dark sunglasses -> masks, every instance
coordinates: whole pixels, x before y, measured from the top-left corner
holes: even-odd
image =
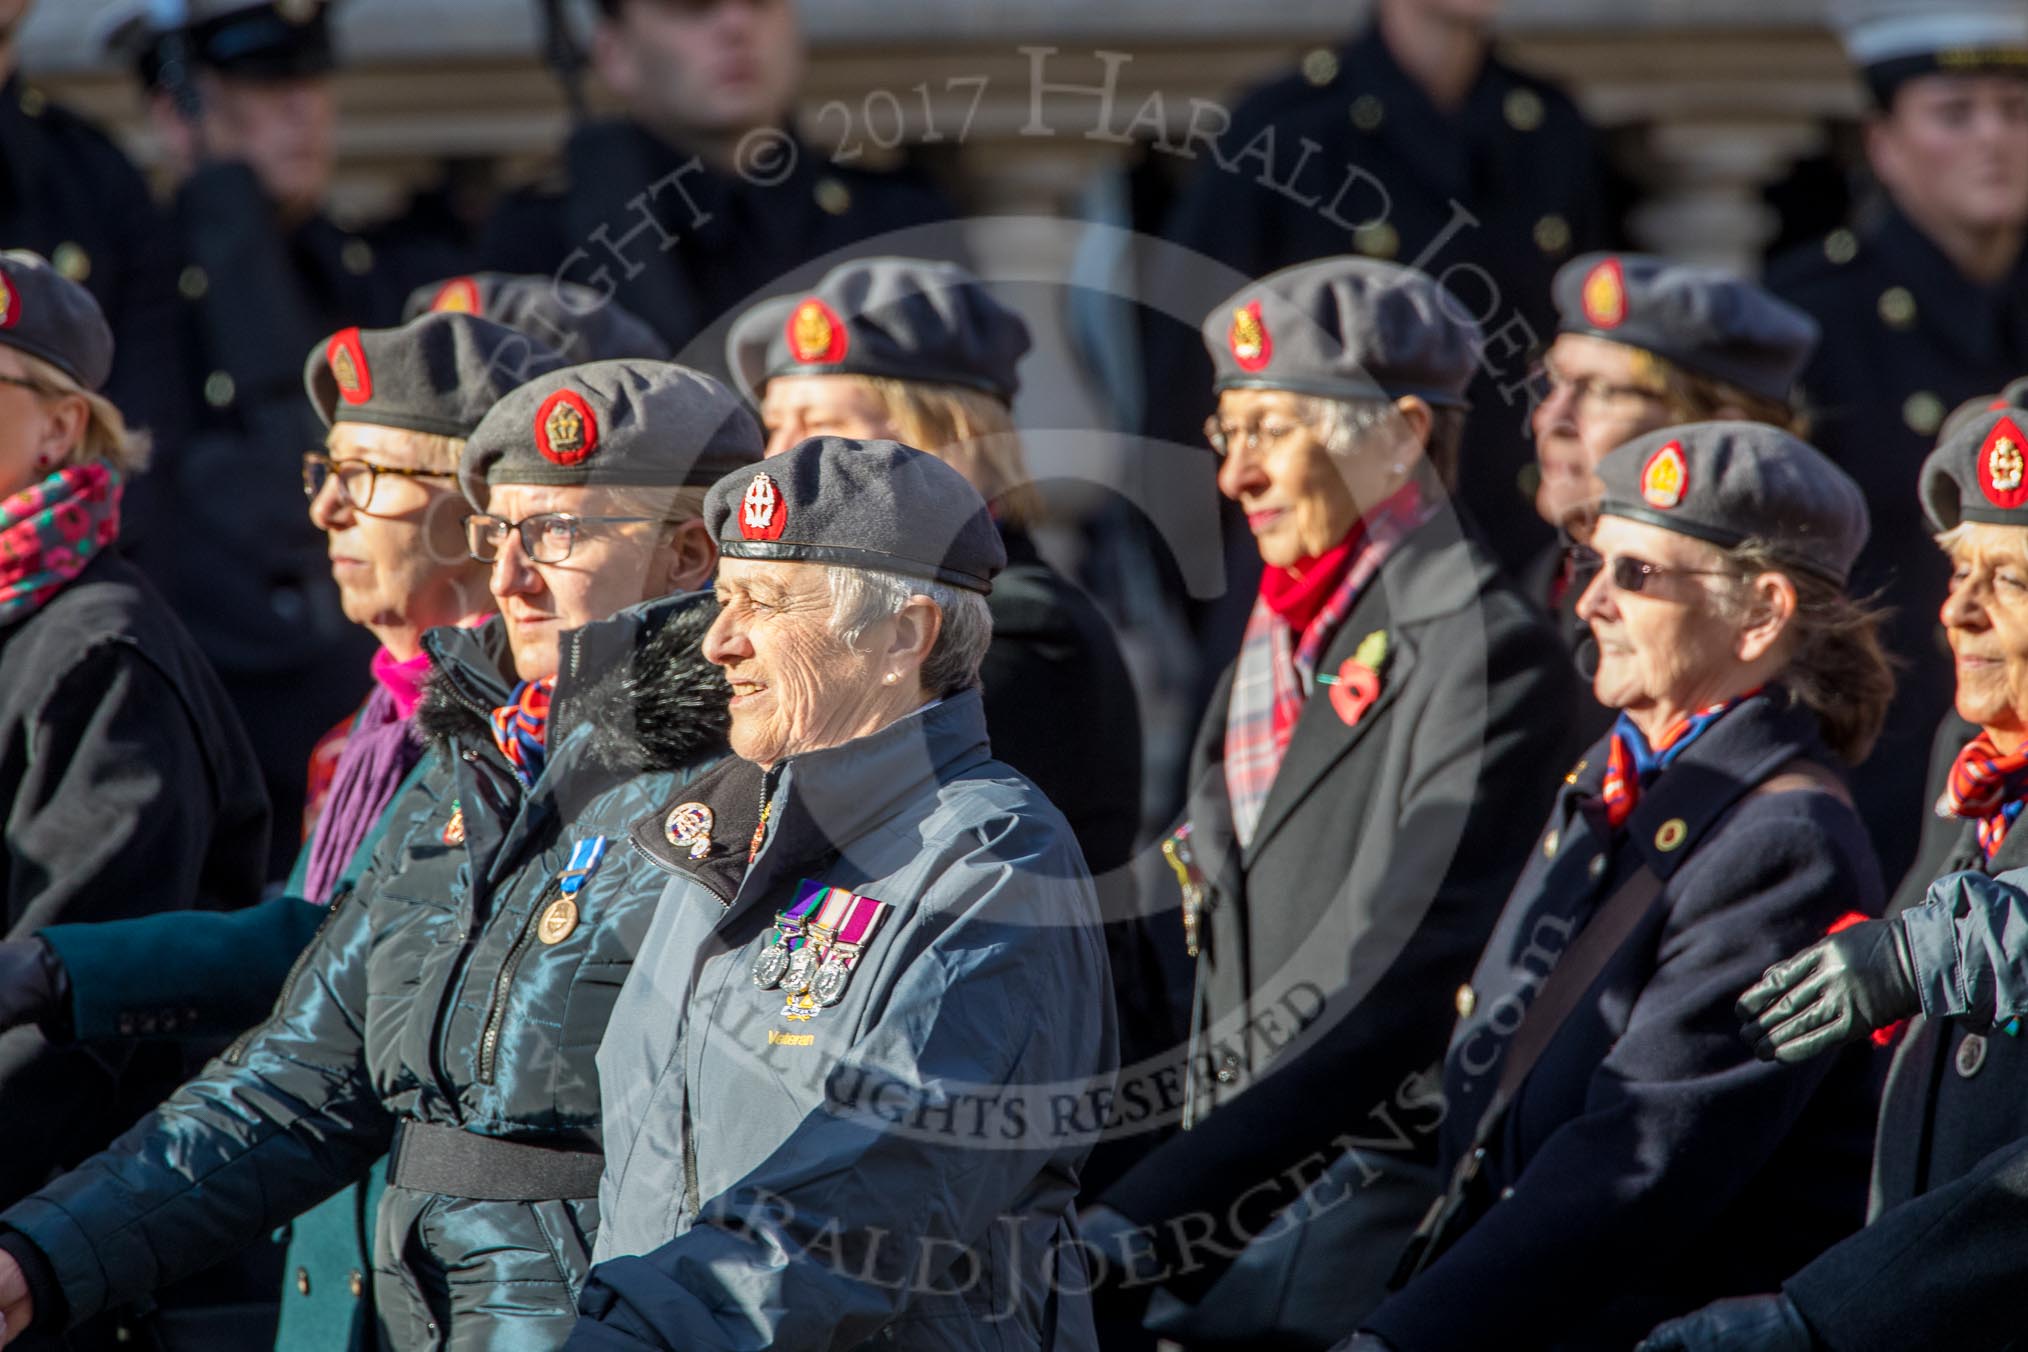
[[[1653,578],[1674,575],[1727,576],[1727,570],[1679,568],[1656,565],[1630,555],[1613,555],[1609,562],[1611,583],[1617,590],[1633,593],[1643,592]],[[1608,559],[1587,545],[1569,544],[1565,550],[1570,566],[1573,581],[1581,586],[1587,584],[1608,566]]]

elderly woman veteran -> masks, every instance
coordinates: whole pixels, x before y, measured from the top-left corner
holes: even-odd
[[[822,437],[714,486],[706,510],[724,556],[716,586],[722,609],[703,646],[733,686],[730,759],[634,828],[633,839],[672,875],[598,1051],[607,1151],[599,1237],[571,1348],[858,1347],[877,1337],[899,1349],[1095,1347],[1072,1198],[1116,1059],[1111,995],[1095,897],[1066,821],[1026,778],[991,757],[977,678],[990,633],[985,594],[1006,558],[983,499],[950,466],[906,446]]]
[[[2028,785],[2028,494],[2023,489],[2024,413],[2004,400],[1952,424],[1924,464],[1919,482],[1923,509],[1951,565],[1951,585],[1940,614],[1956,662],[1956,713],[1978,729],[1963,745],[1944,745],[1931,768],[1931,815],[1917,866],[1903,881],[1887,919],[1851,927],[1770,968],[1739,1002],[1747,1033],[1764,1056],[1798,1062],[1912,1018],[1897,1046],[1879,1119],[1874,1170],[1874,1212],[1867,1229],[1766,1290],[1783,1290],[1740,1308],[1718,1307],[1657,1333],[1656,1347],[1772,1349],[2001,1346],[2019,1335],[2018,1316],[1999,1329],[1957,1300],[1903,1308],[1893,1295],[1906,1289],[1939,1220],[1956,1220],[1948,1197],[1989,1165],[1994,1154],[2028,1134],[2028,1054],[2021,1046],[2022,1015],[2028,1012],[2028,943],[2023,940],[2028,833],[2018,825]],[[1922,1280],[1978,1270],[1969,1257],[1923,1273]]]
[[[1577,606],[1600,641],[1595,694],[1622,714],[1572,772],[1460,1004],[1445,1069],[1442,1144],[1452,1186],[1416,1235],[1405,1287],[1367,1318],[1360,1344],[1419,1352],[1494,1346],[1625,1349],[1661,1316],[1693,1309],[1714,1296],[1760,1291],[1861,1221],[1870,1148],[1871,1076],[1863,1060],[1793,1067],[1758,1061],[1736,1033],[1732,1000],[1769,958],[1821,934],[1856,907],[1877,911],[1883,892],[1866,834],[1832,765],[1864,758],[1893,687],[1873,613],[1844,595],[1843,581],[1866,535],[1866,511],[1852,480],[1807,444],[1768,426],[1733,421],[1664,429],[1614,450],[1598,467],[1604,492],[1593,540],[1601,562]]]
[[[100,393],[114,355],[111,333],[92,295],[28,252],[0,253],[0,908],[0,933],[19,942],[47,924],[252,901],[258,897],[265,869],[268,813],[253,751],[216,678],[161,597],[122,556],[119,545],[122,492],[145,462],[147,443]],[[16,1027],[0,1040],[0,1202],[11,1201],[96,1148],[178,1082],[183,1064],[171,1049],[57,1047],[36,1027]],[[39,981],[49,955],[34,944],[13,948],[16,979]]]
[[[1245,510],[1266,567],[1243,649],[1219,687],[1193,750],[1187,838],[1203,880],[1190,888],[1182,923],[1197,969],[1191,1051],[1180,1096],[1188,1130],[1164,1143],[1101,1195],[1089,1218],[1112,1252],[1173,1273],[1168,1292],[1198,1301],[1235,1249],[1301,1193],[1306,1161],[1344,1157],[1348,1137],[1389,1143],[1362,1153],[1378,1183],[1337,1213],[1370,1260],[1332,1276],[1336,1307],[1370,1308],[1434,1181],[1433,1079],[1452,1020],[1451,994],[1469,973],[1529,848],[1528,814],[1547,810],[1555,784],[1543,767],[1566,763],[1578,692],[1566,654],[1449,505],[1464,417],[1461,395],[1477,364],[1481,338],[1459,302],[1424,273],[1347,257],[1292,268],[1242,288],[1203,323],[1221,389],[1212,435],[1222,492]],[[1187,1247],[1197,1217],[1217,1218],[1214,1233]],[[1165,1110],[1179,1107],[1174,1086],[1151,1099]],[[1202,1298],[1201,1310],[1231,1303],[1230,1291]]]

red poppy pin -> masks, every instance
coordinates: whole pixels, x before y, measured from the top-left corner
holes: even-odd
[[[1346,726],[1356,726],[1367,710],[1377,701],[1382,689],[1382,674],[1390,653],[1389,640],[1386,631],[1374,631],[1362,639],[1353,657],[1342,663],[1334,676],[1319,676],[1319,681],[1329,686],[1329,701]]]

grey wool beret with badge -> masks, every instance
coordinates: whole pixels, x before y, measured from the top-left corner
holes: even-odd
[[[1842,586],[1869,533],[1870,519],[1861,490],[1849,475],[1811,445],[1773,426],[1747,421],[1717,421],[1663,428],[1620,445],[1601,459],[1595,472],[1604,487],[1600,513],[1653,525],[1727,549],[1757,539],[1791,566]]]
[[[58,273],[41,255],[25,250],[8,250],[0,254],[0,344],[9,345],[51,364],[89,391],[99,391],[110,374],[115,340],[100,308],[88,290]]]
[[[1414,395],[1437,407],[1467,407],[1464,392],[1478,365],[1484,337],[1462,302],[1424,272],[1383,261],[1356,257],[1334,257],[1284,269],[1243,287],[1210,313],[1200,330],[1214,363],[1215,389],[1277,389],[1337,400],[1388,400]]]
[[[1561,332],[1583,334],[1649,351],[1682,367],[1782,404],[1789,401],[1795,383],[1816,347],[1821,332],[1815,319],[1760,287],[1721,270],[1644,255],[1592,253],[1569,261],[1558,272],[1551,287]]]
[[[502,396],[528,379],[564,366],[562,356],[508,326],[464,314],[431,314],[392,329],[363,330],[356,327],[340,330],[313,348],[305,363],[305,388],[326,427],[337,421],[369,423],[422,433],[465,438]]]
[[[1008,557],[986,502],[961,474],[933,455],[887,440],[860,441],[828,436],[809,439],[759,466],[738,470],[715,483],[706,499],[705,518],[726,559],[783,560],[885,571],[987,594]]]
[[[716,379],[684,366],[646,359],[623,359],[570,366],[533,379],[499,401],[471,435],[460,463],[459,481],[469,502],[483,510],[492,484],[707,487],[738,468],[760,462],[765,442],[758,422],[737,395]]]
[[[2028,435],[2024,435],[2028,411],[2003,396],[1994,398],[1986,409],[1971,415],[1957,416],[1922,465],[1918,493],[1931,529],[1941,534],[1965,522],[2028,526]]]
[[[756,398],[769,379],[784,375],[860,375],[967,387],[1010,403],[1019,389],[1016,367],[1031,345],[1030,333],[1020,315],[993,297],[978,276],[954,264],[913,258],[877,257],[848,262],[829,271],[811,290],[760,302],[740,315],[727,337],[727,364],[749,398]]]
[[[595,289],[548,276],[481,272],[424,285],[411,292],[404,305],[404,321],[432,312],[468,313],[511,327],[556,350],[573,363],[629,358],[665,360],[672,354],[666,341],[643,320]]]

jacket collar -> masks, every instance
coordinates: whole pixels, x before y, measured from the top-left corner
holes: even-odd
[[[1714,722],[1644,792],[1624,826],[1621,843],[1631,846],[1658,876],[1666,881],[1694,851],[1698,842],[1740,799],[1795,760],[1806,759],[1832,769],[1839,765],[1821,741],[1813,715],[1779,686],[1770,686]],[[1572,782],[1566,786],[1559,809],[1563,816],[1596,803],[1606,768],[1610,733],[1590,750]]]
[[[2028,308],[2028,249],[2024,249],[2009,277],[1989,286],[1967,279],[1933,241],[1891,202],[1884,204],[1871,232],[1875,244],[1891,261],[1889,269],[1915,297],[1917,315],[1934,319],[1923,332],[1957,348],[1962,354],[1984,363],[2007,362],[2015,350],[2028,347],[2028,322],[2022,315]]]

